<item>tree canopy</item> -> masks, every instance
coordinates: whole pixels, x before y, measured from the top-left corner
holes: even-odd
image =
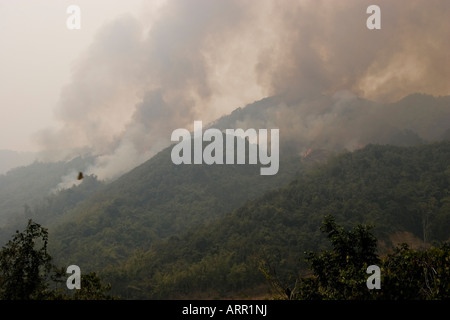
[[[48,231],[39,224],[34,222],[30,219],[25,230],[22,232],[17,231],[13,238],[0,251],[0,300],[61,300],[74,299],[78,300],[95,299],[113,299],[106,292],[110,290],[112,286],[103,284],[98,275],[94,272],[85,275],[81,275],[81,289],[70,292],[60,284],[65,282],[65,275],[64,268],[59,268],[52,263],[52,258],[47,250],[48,238]]]
[[[450,247],[448,243],[443,243],[436,247],[431,247],[425,250],[414,250],[409,248],[407,244],[402,244],[394,249],[393,253],[380,257],[377,253],[377,240],[370,232],[370,226],[358,225],[348,232],[337,224],[332,216],[326,216],[323,222],[322,229],[331,243],[332,248],[319,253],[311,252],[305,253],[309,264],[311,274],[307,276],[298,278],[294,288],[283,287],[281,283],[266,270],[265,274],[279,298],[310,300],[363,300],[367,299],[408,300],[425,300],[450,299],[450,263]],[[380,271],[380,289],[369,289],[367,285],[368,277],[368,266],[376,265]]]
[[[41,297],[48,289],[47,278],[52,270],[51,257],[47,252],[48,234],[47,230],[30,219],[25,231],[20,233],[17,231],[12,240],[5,245],[0,252],[0,295],[1,299],[14,300],[18,299],[25,300]]]

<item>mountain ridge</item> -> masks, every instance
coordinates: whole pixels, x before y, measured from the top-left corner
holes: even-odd
[[[174,165],[170,160],[171,145],[145,162],[107,184],[97,181],[95,175],[87,175],[79,185],[61,191],[39,205],[32,205],[30,212],[16,215],[17,221],[24,221],[31,216],[46,222],[51,234],[50,247],[57,261],[63,264],[78,264],[85,270],[97,270],[114,273],[113,269],[121,270],[141,254],[148,255],[154,246],[163,246],[164,241],[175,243],[186,234],[222,222],[232,213],[280,192],[278,188],[287,188],[290,181],[308,171],[317,163],[324,165],[338,153],[353,154],[348,151],[371,150],[373,159],[377,159],[376,147],[369,143],[372,139],[379,144],[394,144],[408,149],[412,146],[424,146],[432,140],[446,139],[450,117],[450,96],[436,97],[425,95],[412,95],[391,104],[380,104],[346,94],[286,102],[282,96],[270,97],[253,103],[213,122],[209,127],[216,126],[220,129],[233,128],[280,128],[280,172],[272,177],[260,177],[258,165]],[[232,254],[233,250],[239,250],[239,246],[233,245],[228,257],[234,266],[233,276],[242,279],[242,273],[237,271],[243,268],[249,272],[255,271],[241,261],[236,264]],[[50,184],[54,187],[68,171],[63,162],[64,171],[55,171]],[[174,297],[166,292],[145,288],[148,293],[145,297]],[[403,231],[414,232],[417,237],[420,224],[416,221]],[[300,233],[309,241],[314,238],[314,227]],[[392,118],[378,117],[390,108],[396,108],[392,113]],[[14,170],[28,179],[26,172],[34,167],[27,167]],[[196,245],[203,250],[208,247],[208,243],[199,238]],[[205,262],[195,261],[189,268],[206,267]],[[346,223],[359,221],[356,213],[347,217]],[[266,237],[271,238],[271,229],[276,223],[265,227]],[[381,174],[387,181],[398,173],[391,168],[391,175]],[[317,205],[328,200],[319,196],[323,190],[316,190],[318,195]],[[233,287],[227,291],[242,287],[235,278]],[[117,286],[127,292],[124,283],[115,282]],[[361,163],[362,168],[372,161],[370,157]],[[134,278],[128,286],[140,287]],[[204,259],[224,259],[218,256],[209,255]],[[4,238],[11,229],[2,229],[1,233]],[[333,174],[339,174],[339,166],[335,165]],[[400,161],[402,156],[393,157],[392,162]],[[386,146],[386,150],[398,150],[391,146]],[[378,214],[381,210],[375,206],[373,210]],[[449,225],[444,215],[443,225]],[[384,216],[378,216],[385,226]],[[446,231],[436,228],[438,234]],[[132,292],[131,296],[144,296]],[[236,230],[243,229],[235,223]],[[411,178],[413,173],[404,172]],[[254,260],[252,268],[258,265]],[[249,282],[256,280],[250,276]],[[51,171],[52,164],[47,164]],[[363,183],[357,180],[356,185]],[[437,125],[432,125],[438,119]],[[366,198],[368,204],[371,198]]]

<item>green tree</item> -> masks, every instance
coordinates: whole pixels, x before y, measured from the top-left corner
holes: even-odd
[[[439,246],[420,251],[411,249],[405,243],[396,248],[393,253],[380,259],[377,254],[377,240],[370,232],[370,227],[359,225],[348,231],[336,224],[332,216],[328,216],[324,219],[321,230],[327,234],[332,246],[331,250],[324,250],[320,253],[308,252],[306,259],[310,266],[311,273],[308,277],[298,278],[294,288],[283,288],[275,281],[271,274],[266,274],[272,285],[285,291],[288,298],[315,300],[330,299],[334,300],[375,299],[402,300],[433,300],[450,298],[450,244],[444,242]],[[369,265],[376,265],[380,267],[381,273],[381,289],[368,290],[366,283],[369,276],[366,272]]]
[[[48,231],[30,219],[25,230],[22,232],[17,231],[13,238],[4,246],[0,252],[0,300],[53,300],[57,299],[62,300],[101,300],[118,298],[105,294],[111,289],[111,285],[107,285],[103,284],[99,276],[94,272],[85,275],[81,275],[81,289],[77,289],[71,292],[62,285],[65,281],[66,274],[64,268],[59,268],[51,263],[52,258],[47,250],[48,238]]]
[[[111,285],[109,284],[105,285],[100,278],[95,272],[91,272],[91,273],[81,276],[81,288],[73,291],[73,295],[68,299],[83,300],[107,300],[116,299],[119,297],[112,296],[105,293],[111,290]]]
[[[450,299],[450,243],[443,243],[442,245],[421,251],[410,249],[407,244],[402,244],[384,259],[382,265],[382,289],[380,293],[380,298],[392,300],[406,299],[411,300],[415,299],[426,300]]]
[[[48,231],[30,219],[25,231],[20,233],[17,231],[13,238],[4,246],[0,252],[0,298],[10,300],[24,299],[24,300],[40,298],[48,293],[48,279],[53,268],[51,261],[51,256],[47,253]]]
[[[368,226],[359,225],[352,230],[348,231],[335,223],[334,217],[326,215],[321,230],[326,233],[332,245],[332,249],[323,251],[319,254],[312,252],[308,252],[306,259],[309,263],[314,276],[300,279],[296,292],[293,292],[301,299],[366,299],[372,297],[372,292],[366,289],[366,281],[368,276],[366,272],[368,265],[379,264],[380,261],[376,252],[377,248],[377,239],[368,231],[372,228]]]

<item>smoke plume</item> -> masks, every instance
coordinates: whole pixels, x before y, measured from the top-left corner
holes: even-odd
[[[191,129],[194,120],[210,121],[237,108],[267,96],[276,95],[284,97],[273,119],[279,118],[280,136],[289,134],[318,143],[328,136],[337,141],[340,134],[335,129],[344,124],[336,115],[354,107],[356,99],[363,98],[382,103],[395,101],[415,92],[442,95],[450,94],[449,76],[450,28],[450,2],[443,0],[376,1],[381,10],[381,30],[368,30],[366,8],[374,1],[356,0],[335,1],[289,0],[284,1],[198,0],[168,0],[146,19],[145,13],[141,17],[125,16],[119,17],[102,28],[91,45],[75,64],[70,82],[62,91],[54,113],[61,126],[40,132],[36,138],[43,151],[40,157],[53,160],[88,153],[98,155],[97,162],[90,170],[100,178],[113,178],[144,161],[169,144],[170,134],[174,129],[183,127]],[[361,121],[351,129],[351,136],[359,137],[365,134],[365,122]]]

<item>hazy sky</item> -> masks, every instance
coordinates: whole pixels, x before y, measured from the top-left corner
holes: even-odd
[[[32,150],[36,151],[38,148],[29,137],[39,130],[54,124],[54,112],[63,85],[69,82],[72,65],[92,41],[99,28],[105,23],[125,13],[136,15],[143,9],[140,0],[0,0],[0,149],[10,149],[20,151]],[[70,15],[65,12],[70,4],[75,4],[81,7],[81,30],[67,30],[66,21]]]
[[[342,90],[374,101],[394,101],[414,92],[441,95],[450,95],[450,18],[450,0],[322,0],[145,0],[0,0],[0,149],[24,150],[45,150],[49,160],[91,152],[99,156],[97,166],[106,172],[124,171],[146,159],[164,146],[174,129],[191,125],[194,120],[210,121],[223,114],[269,95],[283,94],[294,99],[308,95],[329,94]],[[365,11],[372,3],[381,6],[381,30],[369,30],[365,24],[369,16]],[[76,3],[81,9],[81,30],[66,29],[67,7]]]

